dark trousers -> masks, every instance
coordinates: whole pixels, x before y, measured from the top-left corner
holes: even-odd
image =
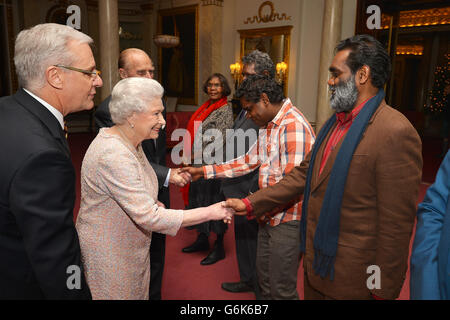
[[[153,231],[150,252],[150,269],[151,274],[150,277],[149,300],[161,300],[161,291],[163,274],[165,257],[165,243],[166,235],[154,232]]]
[[[256,271],[256,256],[257,246],[258,224],[255,219],[249,221],[246,216],[235,216],[234,215],[236,252],[241,282],[245,282],[257,287],[258,283]]]
[[[298,300],[297,285],[297,277],[298,269],[301,257],[300,250],[300,221],[290,221],[274,226],[265,225],[259,227],[258,235],[257,256],[257,270],[262,299],[267,300]]]

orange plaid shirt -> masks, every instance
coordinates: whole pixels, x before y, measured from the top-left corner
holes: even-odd
[[[264,188],[273,185],[277,183],[296,166],[300,164],[306,155],[311,149],[315,139],[314,131],[301,112],[291,103],[290,99],[286,99],[276,116],[270,121],[265,129],[260,129],[258,139],[250,148],[247,154],[219,165],[208,165],[203,167],[205,178],[209,179],[214,178],[230,178],[244,175],[254,170],[259,167],[259,187]],[[273,226],[286,222],[301,219],[301,202],[300,195],[295,203],[289,203],[283,208],[279,208],[276,215],[274,215],[268,223]]]

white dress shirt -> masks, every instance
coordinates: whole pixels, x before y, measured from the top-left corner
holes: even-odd
[[[31,96],[39,102],[45,107],[53,114],[60,124],[62,129],[64,130],[64,118],[62,113],[58,110],[45,101],[28,90],[24,88],[24,92],[25,91]]]

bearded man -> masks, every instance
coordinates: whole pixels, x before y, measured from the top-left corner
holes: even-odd
[[[241,214],[254,215],[260,220],[269,218],[276,207],[282,207],[300,195],[304,195],[300,233],[301,250],[304,254],[304,299],[396,299],[400,292],[406,275],[410,239],[413,228],[422,167],[421,139],[411,124],[400,112],[385,104],[383,88],[390,73],[390,59],[382,45],[371,36],[358,35],[342,41],[336,46],[336,53],[329,69],[331,76],[328,82],[331,93],[330,105],[337,112],[327,121],[319,132],[314,146],[303,162],[276,184],[260,190],[244,199],[227,199],[228,204]]]

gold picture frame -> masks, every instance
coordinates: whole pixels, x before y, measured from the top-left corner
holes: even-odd
[[[256,49],[268,53],[275,65],[278,63],[284,62],[287,66],[287,68],[281,76],[281,81],[283,86],[284,94],[287,95],[289,68],[290,37],[293,26],[289,25],[289,26],[274,27],[253,29],[244,29],[238,30],[240,37],[240,57],[241,61],[245,55]]]

